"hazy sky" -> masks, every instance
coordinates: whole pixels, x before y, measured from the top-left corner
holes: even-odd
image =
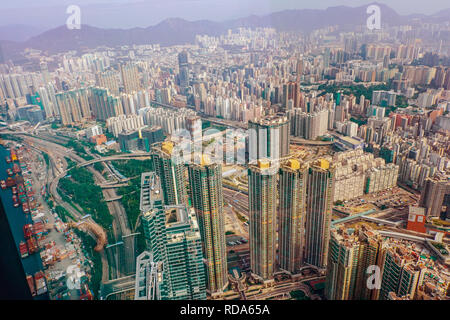
[[[65,11],[68,6],[74,4],[79,5],[82,11],[82,23],[102,27],[112,27],[125,28],[138,26],[143,27],[155,24],[169,17],[178,17],[190,20],[206,19],[220,21],[247,16],[253,14],[261,15],[286,9],[324,9],[331,6],[345,5],[354,7],[373,2],[364,0],[12,0],[1,0],[2,4],[0,6],[1,25],[12,24],[22,24],[34,26],[51,27],[64,24],[68,16]],[[450,7],[449,0],[379,0],[378,2],[385,3],[395,10],[400,14],[420,13],[431,14]]]

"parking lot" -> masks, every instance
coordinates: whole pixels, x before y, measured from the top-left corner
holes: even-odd
[[[241,236],[233,235],[228,235],[226,238],[226,243],[228,247],[238,246],[243,244],[247,244],[248,242],[249,241],[245,238]]]

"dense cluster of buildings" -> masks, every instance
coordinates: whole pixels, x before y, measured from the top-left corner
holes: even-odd
[[[333,162],[336,167],[336,184],[334,196],[334,201],[343,201],[352,199],[361,196],[366,193],[373,193],[392,188],[397,185],[398,171],[398,166],[391,163],[386,165],[384,158],[374,158],[373,153],[367,153],[360,149],[352,151],[341,152],[334,155]]]
[[[434,245],[427,241],[398,239],[381,227],[367,224],[333,224],[333,205],[399,186],[421,193],[417,215],[410,215],[409,231],[426,232],[425,224],[434,219],[448,220],[450,213],[449,157],[450,153],[450,80],[449,47],[437,40],[449,31],[435,23],[416,23],[421,26],[386,26],[381,33],[359,30],[348,32],[331,27],[312,31],[308,37],[267,28],[236,28],[220,36],[196,35],[194,44],[174,46],[141,45],[88,49],[81,54],[74,52],[52,55],[31,51],[32,61],[39,60],[39,70],[9,62],[0,65],[0,101],[2,121],[26,120],[33,124],[60,124],[66,132],[75,127],[98,146],[113,136],[122,152],[149,152],[154,171],[141,176],[140,217],[147,249],[139,258],[136,279],[136,299],[201,299],[221,297],[228,288],[228,273],[222,176],[222,165],[203,155],[194,163],[191,158],[181,158],[175,136],[182,130],[193,137],[211,124],[247,129],[244,141],[245,163],[239,163],[247,173],[249,250],[251,277],[266,285],[274,285],[277,272],[298,275],[307,266],[326,276],[325,298],[333,299],[449,299],[449,276],[445,261],[435,261],[429,257]],[[329,149],[329,153],[302,158],[294,154],[292,142],[302,152],[308,144]],[[367,269],[380,269],[380,280],[373,289],[367,285],[370,278]],[[197,145],[218,144],[220,132],[207,141],[192,141]],[[446,250],[442,241],[436,241],[440,254]],[[413,217],[421,220],[420,227],[414,225]]]
[[[332,229],[328,259],[325,295],[330,300],[433,300],[447,300],[450,293],[450,276],[445,261],[434,260],[431,256],[433,251],[429,246],[433,246],[432,242],[422,241],[412,241],[383,236],[379,231],[368,224],[360,223],[358,224],[345,224],[336,226]]]

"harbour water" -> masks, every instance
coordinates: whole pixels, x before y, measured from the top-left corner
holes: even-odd
[[[11,187],[4,190],[0,189],[0,196],[4,205],[6,214],[18,253],[19,251],[19,245],[21,241],[25,241],[23,229],[24,225],[32,223],[32,219],[30,214],[25,214],[20,206],[16,208],[13,205]],[[23,259],[22,260],[23,267],[26,275],[33,275],[38,272],[43,270],[43,265],[39,253],[35,253]],[[13,164],[5,162],[5,158],[10,155],[9,151],[4,146],[0,145],[0,180],[6,180],[8,176],[6,172],[7,168],[12,168]],[[47,293],[33,298],[37,300],[46,300],[49,298]]]

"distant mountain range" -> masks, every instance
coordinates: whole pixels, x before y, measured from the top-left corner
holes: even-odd
[[[54,53],[70,50],[79,50],[85,48],[92,48],[100,46],[107,46],[111,47],[120,45],[145,44],[153,44],[158,43],[164,46],[192,43],[196,34],[203,34],[215,36],[225,33],[229,29],[240,27],[273,27],[280,31],[300,31],[307,32],[320,28],[336,24],[345,29],[365,24],[368,17],[366,10],[368,5],[358,7],[337,6],[321,10],[312,9],[286,10],[262,16],[254,15],[244,18],[221,22],[217,22],[206,20],[192,21],[176,18],[167,19],[156,25],[145,28],[117,29],[104,29],[86,25],[82,25],[80,30],[70,30],[65,26],[58,27],[36,35],[33,30],[24,31],[24,27],[16,29],[9,27],[8,35],[5,39],[5,27],[0,27],[0,40],[0,45],[4,55],[8,58],[14,57],[26,48],[38,49]],[[428,16],[421,14],[402,16],[389,7],[383,4],[375,3],[380,7],[382,24],[399,25],[418,19],[427,22],[437,23],[450,21],[450,9],[443,10],[433,15]],[[27,32],[31,37],[27,39]]]
[[[36,36],[47,30],[42,27],[38,27],[23,25],[16,24],[14,25],[6,25],[0,26],[0,40],[5,40],[23,42],[31,38],[31,37]]]

